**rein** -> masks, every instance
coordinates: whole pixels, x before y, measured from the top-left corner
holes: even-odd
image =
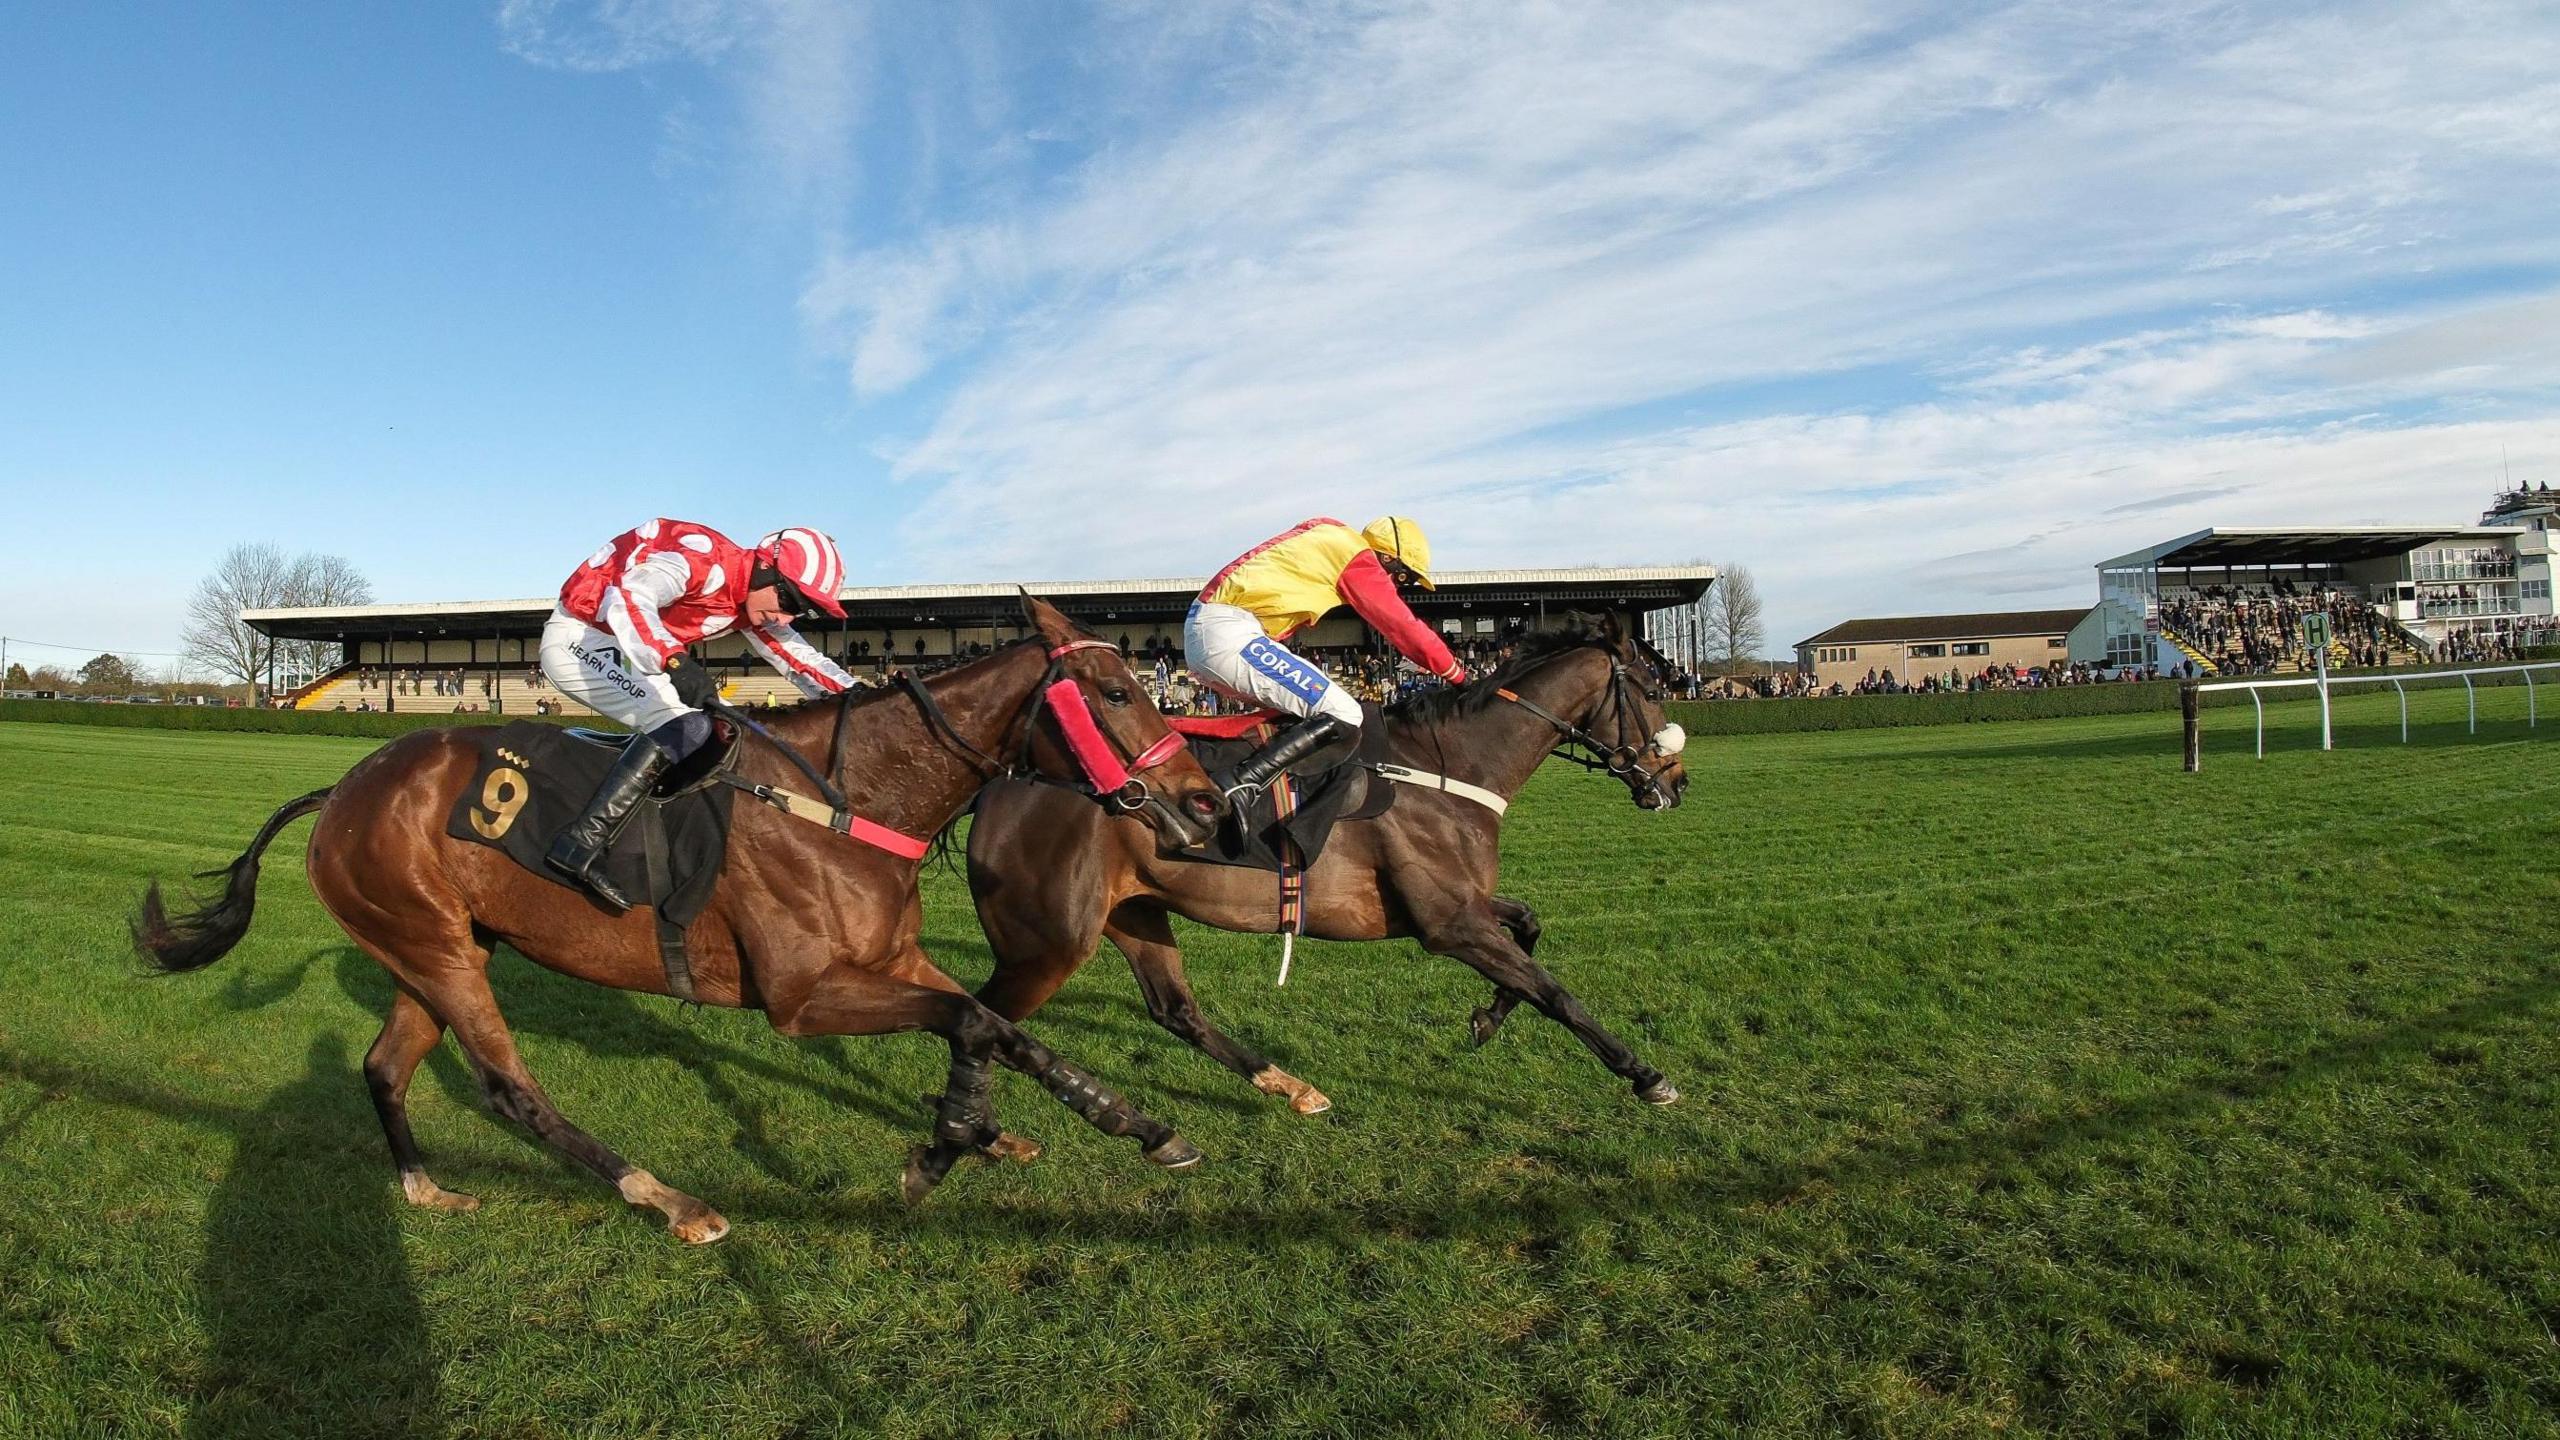
[[[1685,747],[1685,732],[1676,723],[1668,723],[1641,748],[1624,743],[1604,744],[1584,727],[1568,721],[1505,686],[1494,691],[1499,698],[1516,705],[1549,724],[1562,738],[1548,753],[1587,769],[1641,782],[1641,792],[1671,804],[1674,797],[1662,786],[1661,774]],[[1623,718],[1631,708],[1627,693],[1641,684],[1630,674],[1624,661],[1612,653],[1609,696],[1612,715],[1620,720],[1621,737],[1624,733]],[[1660,765],[1646,766],[1643,759],[1648,752],[1663,757]]]
[[[1099,802],[1134,814],[1149,798],[1140,775],[1165,763],[1186,747],[1185,737],[1173,731],[1124,763],[1102,733],[1080,686],[1064,674],[1064,657],[1079,650],[1109,646],[1104,640],[1072,640],[1046,651],[1047,666],[1030,708],[1033,722],[1044,704],[1056,715],[1072,755],[1088,781],[1082,792]],[[716,702],[714,710],[776,750],[809,780],[822,797],[816,801],[788,790],[744,780],[723,771],[722,782],[789,814],[912,861],[924,858],[931,842],[852,815],[848,801],[830,777],[841,765],[855,692],[840,693],[824,773],[811,763],[801,751],[734,707]],[[902,673],[899,687],[915,702],[931,731],[970,758],[984,780],[1022,778],[1053,784],[1067,784],[1031,770],[1028,758],[1033,725],[1024,725],[1021,758],[1010,765],[993,757],[963,734],[919,678]]]

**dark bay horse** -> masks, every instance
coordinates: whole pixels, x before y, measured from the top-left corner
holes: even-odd
[[[154,883],[133,926],[138,949],[163,971],[191,971],[222,957],[250,927],[260,854],[287,822],[317,812],[306,868],[318,898],[354,941],[390,972],[398,990],[363,1069],[409,1201],[444,1210],[476,1209],[477,1200],[442,1189],[427,1175],[405,1113],[412,1072],[452,1028],[495,1110],[608,1181],[629,1203],[656,1207],[682,1240],[709,1243],[729,1228],[713,1209],[629,1163],[564,1118],[524,1065],[487,980],[493,946],[502,941],[541,965],[609,988],[667,993],[650,910],[615,915],[590,897],[520,868],[499,850],[449,838],[444,821],[476,774],[478,746],[454,730],[425,730],[384,744],[333,785],[280,807],[228,870],[224,894],[197,912],[171,919]],[[919,863],[758,804],[737,804],[728,856],[709,904],[688,931],[696,991],[703,1003],[760,1009],[787,1036],[931,1031],[948,1041],[952,1060],[931,1143],[910,1155],[904,1191],[918,1200],[967,1152],[1005,1149],[990,1103],[990,1059],[1030,1076],[1096,1129],[1137,1139],[1150,1161],[1178,1169],[1200,1158],[1188,1143],[973,999],[920,950]],[[922,683],[923,694],[884,689],[775,712],[768,730],[823,767],[863,818],[915,838],[940,833],[1011,755],[1024,758],[1037,787],[1100,813],[1107,802],[1175,846],[1204,837],[1225,803],[1191,755],[1170,745],[1166,724],[1115,648],[1085,635],[1050,605],[1025,599],[1030,637]],[[771,746],[749,738],[737,761],[746,779],[793,789],[804,780]],[[1098,796],[1062,784],[1093,773],[1097,744],[1140,771],[1120,790]]]
[[[1522,999],[1565,1026],[1648,1103],[1672,1104],[1678,1091],[1593,1018],[1532,956],[1540,928],[1529,906],[1497,895],[1500,810],[1559,745],[1584,747],[1650,811],[1676,806],[1686,787],[1680,731],[1665,722],[1657,660],[1610,621],[1534,638],[1497,674],[1386,709],[1391,762],[1480,789],[1484,798],[1401,784],[1392,807],[1376,819],[1343,821],[1306,877],[1304,933],[1331,940],[1368,940],[1408,936],[1475,969],[1497,987],[1494,1000],[1473,1017],[1477,1044],[1487,1040]],[[1142,831],[1035,786],[999,783],[980,796],[968,843],[969,880],[997,965],[977,998],[1017,1022],[1038,1010],[1108,937],[1133,966],[1152,1018],[1188,1043],[1308,1115],[1330,1108],[1326,1096],[1211,1026],[1191,993],[1168,914],[1235,932],[1277,932],[1274,878],[1254,870],[1165,858]]]

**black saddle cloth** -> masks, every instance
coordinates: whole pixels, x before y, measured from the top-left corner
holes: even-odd
[[[1330,767],[1285,778],[1295,799],[1291,814],[1281,816],[1282,791],[1276,786],[1259,793],[1231,813],[1210,843],[1182,851],[1180,859],[1278,872],[1284,859],[1301,868],[1314,865],[1335,827],[1343,821],[1374,818],[1392,804],[1394,785],[1373,774],[1372,767],[1386,758],[1386,725],[1376,705],[1363,705],[1363,726],[1351,752],[1337,745],[1315,756]],[[1260,748],[1263,741],[1249,737],[1231,741],[1195,738],[1189,744],[1200,764],[1214,775],[1230,770]]]
[[[583,895],[583,887],[549,867],[543,858],[553,839],[582,812],[629,738],[530,722],[459,731],[479,750],[474,776],[449,816],[448,835],[501,850],[525,869]],[[604,863],[608,879],[624,894],[653,905],[662,919],[678,927],[688,925],[707,903],[725,857],[734,789],[710,782],[729,756],[730,738],[723,734],[674,769],[628,823]]]

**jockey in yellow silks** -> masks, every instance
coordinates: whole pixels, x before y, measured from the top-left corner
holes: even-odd
[[[1414,520],[1390,515],[1356,531],[1338,519],[1312,518],[1246,552],[1211,578],[1191,607],[1184,628],[1185,656],[1194,674],[1231,697],[1306,718],[1239,766],[1228,783],[1231,790],[1257,789],[1328,745],[1357,736],[1363,720],[1359,704],[1317,666],[1290,650],[1285,642],[1346,602],[1402,656],[1425,671],[1452,683],[1463,683],[1467,674],[1438,635],[1414,615],[1398,590],[1405,584],[1431,589],[1429,543]]]

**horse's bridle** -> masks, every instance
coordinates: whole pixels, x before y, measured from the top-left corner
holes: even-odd
[[[1031,763],[1030,751],[1040,710],[1045,707],[1056,716],[1070,753],[1087,780],[1078,790],[1108,808],[1135,815],[1153,799],[1139,776],[1168,762],[1188,744],[1175,730],[1124,762],[1104,735],[1079,684],[1065,673],[1065,656],[1084,649],[1117,647],[1103,640],[1081,639],[1059,644],[1046,651],[1047,664],[1022,731],[1022,741],[1011,762],[998,761],[959,732],[921,681],[911,674],[901,674],[900,685],[916,702],[933,730],[971,758],[988,780],[1020,778],[1064,786],[1068,783],[1038,773]],[[836,749],[840,749],[845,716],[839,711]]]
[[[1641,746],[1626,743],[1626,735],[1643,731],[1641,708],[1634,702],[1637,695],[1662,703],[1664,696],[1658,686],[1639,679],[1619,655],[1611,650],[1608,704],[1620,740],[1615,744],[1604,744],[1584,727],[1568,721],[1508,688],[1497,688],[1495,695],[1524,709],[1556,728],[1561,738],[1549,753],[1590,770],[1603,771],[1629,783],[1639,801],[1650,795],[1667,807],[1678,806],[1681,794],[1665,786],[1661,778],[1685,748],[1685,730],[1668,721]],[[1659,764],[1646,765],[1646,756],[1660,756]]]

